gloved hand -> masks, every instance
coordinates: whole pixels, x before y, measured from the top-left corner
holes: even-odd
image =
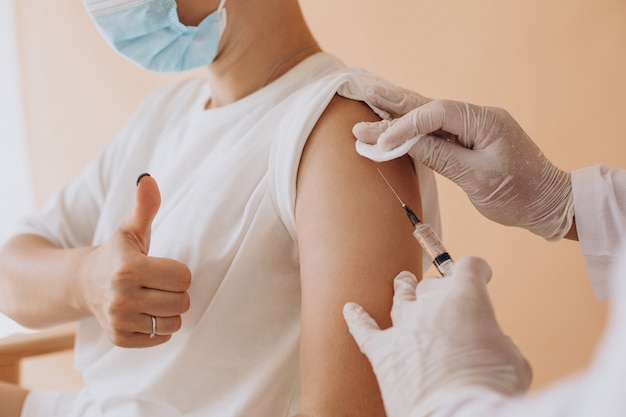
[[[399,119],[374,123],[360,123],[354,126],[353,132],[357,139],[357,152],[376,161],[389,160],[407,153],[416,160],[456,183],[466,192],[474,206],[487,218],[503,225],[522,227],[549,240],[558,240],[566,235],[572,226],[574,215],[570,174],[559,169],[549,161],[507,111],[501,109],[445,100],[430,100],[405,90],[399,93],[390,91],[383,87],[370,89],[368,99],[393,115],[402,115]],[[447,141],[441,138],[447,134]]]
[[[388,417],[425,417],[440,406],[469,396],[487,392],[505,395],[513,395],[526,391],[532,378],[530,366],[510,339],[503,334],[496,321],[486,286],[491,277],[491,269],[483,259],[467,257],[456,262],[453,274],[444,278],[427,278],[418,284],[413,273],[401,272],[394,281],[394,299],[391,314],[393,327],[381,331],[375,321],[356,303],[347,303],[344,308],[344,316],[351,332],[361,350],[370,360],[378,380]]]

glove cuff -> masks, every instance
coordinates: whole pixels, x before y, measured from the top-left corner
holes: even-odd
[[[551,222],[552,226],[552,230],[544,230],[543,237],[550,242],[555,242],[560,240],[569,233],[574,221],[574,211],[573,194],[571,184],[571,177],[569,173],[567,173],[567,185],[565,190],[563,190],[563,196],[557,207],[562,205],[560,216],[556,213],[553,221]]]
[[[544,188],[543,195],[539,197],[535,203],[538,206],[543,207],[543,215],[539,215],[534,224],[529,224],[527,228],[531,232],[540,236],[551,242],[555,242],[560,240],[569,233],[574,221],[574,211],[573,194],[571,182],[571,174],[560,170],[549,163],[548,171],[552,173],[545,176],[547,179],[541,186]]]

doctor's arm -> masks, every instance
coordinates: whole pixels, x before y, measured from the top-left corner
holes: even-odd
[[[509,114],[502,110],[446,101],[435,102],[410,92],[399,96],[383,91],[370,91],[377,105],[391,111],[399,120],[392,122],[358,124],[353,130],[359,139],[377,148],[372,154],[409,154],[458,184],[482,214],[499,223],[523,227],[551,240],[565,237],[579,240],[590,272],[601,280],[612,279],[614,300],[610,324],[591,367],[585,371],[529,396],[513,395],[498,389],[506,384],[485,385],[490,380],[495,382],[509,371],[523,370],[514,353],[516,349],[503,343],[501,353],[487,356],[480,362],[481,355],[457,355],[457,346],[480,349],[487,333],[504,341],[484,291],[468,291],[463,279],[425,280],[418,285],[413,281],[400,282],[392,310],[393,328],[382,332],[362,308],[350,303],[343,312],[360,347],[372,360],[386,402],[399,409],[403,407],[416,411],[388,415],[419,417],[518,417],[531,415],[545,417],[622,416],[626,401],[620,390],[626,382],[626,364],[623,353],[626,346],[623,329],[626,322],[626,269],[623,250],[624,246],[623,202],[626,195],[626,176],[623,170],[611,170],[604,166],[597,166],[567,174],[550,163]],[[485,275],[485,269],[471,267],[478,261],[458,260],[453,278],[468,278],[480,287],[476,276]],[[457,304],[459,295],[465,298],[463,305],[476,307],[463,309],[464,314],[449,319],[451,312],[429,308],[431,302]],[[393,397],[385,393],[401,392],[410,380],[419,380],[430,386],[431,394],[409,392]],[[416,355],[416,346],[439,344],[440,350],[426,350],[427,355]],[[502,361],[499,373],[495,372],[488,360],[494,358]],[[444,139],[446,132],[456,134],[458,145]],[[459,343],[459,336],[471,334],[476,336]],[[577,225],[573,221],[573,205],[576,209]],[[432,314],[409,314],[421,310]],[[524,380],[522,371],[518,376],[520,383]],[[520,212],[527,206],[527,213]]]
[[[366,307],[383,327],[389,326],[393,277],[402,270],[410,270],[417,274],[421,272],[421,251],[411,234],[412,228],[399,204],[378,173],[376,167],[380,168],[399,193],[417,212],[421,206],[414,172],[410,159],[405,157],[386,164],[376,164],[354,152],[354,138],[351,132],[352,125],[359,120],[377,120],[372,111],[362,103],[335,96],[309,137],[301,160],[297,183],[296,220],[301,266],[302,292],[301,343],[301,416],[332,417],[337,416],[372,417],[385,415],[377,383],[369,363],[352,338],[342,316],[343,305],[350,300],[357,301]]]

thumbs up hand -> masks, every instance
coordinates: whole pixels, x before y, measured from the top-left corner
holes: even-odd
[[[160,206],[160,193],[156,181],[145,173],[137,180],[136,201],[134,207],[110,238],[100,246],[94,248],[81,266],[81,281],[87,304],[112,342],[117,346],[130,348],[151,347],[167,342],[175,332],[182,327],[182,314],[189,310],[190,300],[188,291],[191,281],[191,273],[186,265],[173,259],[152,257],[148,255],[150,243],[152,222]]]

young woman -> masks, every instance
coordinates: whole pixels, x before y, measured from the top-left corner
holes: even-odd
[[[0,306],[3,312],[26,326],[39,327],[80,320],[75,361],[86,385],[78,394],[13,391],[13,410],[22,409],[22,416],[248,416],[384,416],[384,410],[372,368],[351,337],[341,314],[347,300],[361,303],[382,326],[389,326],[393,276],[404,269],[422,275],[421,253],[403,211],[375,168],[380,168],[402,198],[419,214],[423,203],[436,204],[432,176],[405,158],[378,165],[356,154],[352,126],[362,120],[374,121],[387,115],[371,103],[363,103],[365,89],[378,85],[394,87],[366,71],[346,68],[338,59],[321,51],[309,30],[296,0],[176,1],[86,0],[87,6],[108,42],[124,56],[153,71],[179,71],[206,64],[207,75],[155,91],[85,171],[63,188],[41,213],[28,217],[0,254]],[[436,210],[424,210],[423,217],[436,224]]]

